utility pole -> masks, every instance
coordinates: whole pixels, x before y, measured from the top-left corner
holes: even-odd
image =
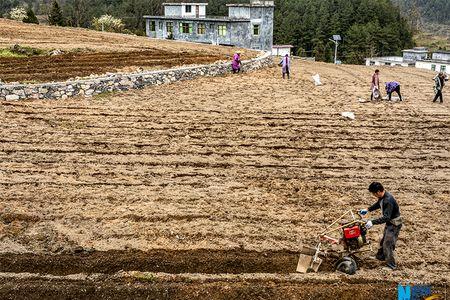
[[[334,43],[335,43],[335,47],[334,60],[334,64],[338,63],[337,62],[337,50],[339,42],[340,40],[341,42],[341,36],[339,35],[333,35],[333,39],[328,39],[331,41]]]

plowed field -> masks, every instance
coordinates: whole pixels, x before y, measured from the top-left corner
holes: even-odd
[[[25,82],[36,83],[52,81],[61,81],[73,78],[94,75],[100,75],[110,72],[134,72],[141,68],[145,70],[165,69],[178,66],[208,64],[223,61],[229,61],[237,49],[232,47],[225,47],[176,41],[160,40],[123,34],[101,32],[79,28],[72,28],[27,24],[0,18],[0,48],[8,48],[16,44],[46,50],[62,50],[64,54],[52,56],[45,55],[22,58],[10,58],[0,57],[0,80],[4,82]],[[249,59],[257,56],[257,52],[241,49],[243,59]]]
[[[139,68],[146,69],[165,69],[177,66],[183,66],[197,64],[208,64],[227,59],[227,57],[222,55],[208,55],[198,52],[185,52],[173,53],[168,51],[158,50],[148,50],[146,51],[84,53],[76,54],[70,53],[54,56],[37,56],[25,58],[0,58],[0,78],[6,82],[22,82],[27,81],[38,82],[62,81],[72,78],[93,75],[100,75],[109,72],[126,71],[131,72],[135,71]]]
[[[448,93],[444,91],[444,104],[432,103],[432,72],[401,68],[381,68],[381,81],[400,81],[405,101],[362,103],[357,98],[367,98],[372,69],[362,66],[351,66],[295,61],[291,80],[281,81],[278,67],[241,75],[202,79],[152,87],[137,91],[62,101],[3,102],[1,107],[0,156],[0,272],[0,281],[2,298],[26,297],[47,298],[54,296],[83,298],[204,299],[395,299],[397,282],[429,282],[437,292],[445,293],[449,276],[450,238],[449,224],[450,176],[450,114]],[[380,181],[397,199],[406,222],[396,248],[399,269],[391,273],[380,271],[381,265],[369,258],[370,252],[360,256],[360,269],[355,276],[336,274],[326,263],[320,274],[293,274],[301,244],[313,244],[317,233],[345,210],[366,207],[374,202],[366,187],[374,180]],[[376,226],[368,233],[375,246],[384,227]],[[324,85],[315,87],[310,77],[320,73]],[[353,111],[357,119],[349,120],[340,116],[343,111]]]

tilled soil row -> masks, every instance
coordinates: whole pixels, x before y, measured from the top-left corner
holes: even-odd
[[[245,273],[291,273],[295,272],[299,254],[291,251],[272,251],[262,252],[242,250],[210,250],[206,249],[194,250],[155,250],[147,252],[137,251],[122,251],[90,252],[80,249],[81,253],[53,255],[49,254],[0,254],[0,272],[23,273],[27,272],[57,275],[65,275],[81,273],[99,273],[112,274],[121,270],[128,271],[136,270],[144,272],[162,272],[175,274],[184,273],[204,273],[209,274],[230,273],[234,274]],[[331,269],[325,263],[323,269]]]
[[[370,206],[374,200],[367,191],[367,185],[374,180],[382,182],[399,202],[405,221],[396,250],[402,278],[425,275],[443,279],[448,271],[446,242],[449,236],[439,222],[447,222],[450,165],[447,137],[450,132],[447,104],[431,104],[432,90],[423,92],[419,87],[429,86],[429,81],[386,68],[383,80],[399,80],[405,88],[405,101],[360,103],[357,97],[365,97],[370,70],[355,66],[338,69],[331,65],[294,62],[292,80],[280,83],[278,69],[267,69],[252,73],[208,78],[82,100],[21,102],[2,106],[0,130],[0,189],[2,196],[0,229],[6,251],[18,253],[46,253],[50,256],[12,256],[4,261],[19,261],[25,272],[28,264],[42,270],[34,261],[55,265],[51,260],[61,260],[70,273],[80,271],[79,264],[95,272],[94,262],[113,272],[127,265],[125,252],[135,257],[137,270],[155,270],[158,262],[179,261],[159,269],[181,272],[207,271],[216,272],[293,272],[301,245],[315,245],[317,233],[345,211]],[[174,254],[169,249],[222,249],[225,253],[208,255],[209,262],[203,263],[198,253]],[[77,259],[71,254],[77,247],[99,251],[116,250],[120,263],[110,262],[104,252],[79,254]],[[168,249],[151,262],[141,259],[127,249],[147,250]],[[383,227],[376,225],[368,234],[375,252]],[[243,250],[268,251],[268,256],[259,261]],[[324,85],[314,88],[310,75],[321,74]],[[363,265],[358,274],[376,273],[371,264]],[[345,111],[355,111],[356,120],[345,119],[340,114]],[[283,260],[277,251],[285,249],[294,251]],[[223,267],[234,250],[233,260],[241,263]],[[324,272],[316,274],[328,278],[335,272]],[[365,253],[361,257],[365,262],[372,253]],[[365,298],[353,290],[356,299]],[[289,298],[274,294],[273,298]],[[436,222],[429,222],[430,214]],[[191,267],[195,260],[199,266]]]
[[[5,299],[146,299],[250,299],[340,299],[346,300],[361,299],[397,299],[396,283],[385,282],[371,283],[358,283],[350,284],[339,282],[332,283],[284,282],[274,282],[270,280],[262,280],[229,282],[228,280],[209,282],[167,282],[149,279],[118,279],[104,277],[94,280],[79,280],[35,278],[0,278],[0,298]]]
[[[150,51],[116,52],[106,53],[92,53],[76,54],[70,53],[57,56],[39,56],[24,58],[0,58],[0,74],[2,80],[6,82],[23,81],[43,82],[47,81],[64,80],[78,76],[87,76],[93,74],[100,74],[108,72],[115,72],[121,68],[130,67],[152,67],[156,66],[169,67],[193,64],[206,64],[227,58],[220,55],[204,55],[200,53],[173,53],[165,51],[158,51],[152,50]]]

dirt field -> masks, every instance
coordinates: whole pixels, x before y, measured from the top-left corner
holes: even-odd
[[[147,70],[158,69],[165,69],[176,66],[207,64],[223,61],[230,61],[233,54],[238,48],[197,44],[179,41],[158,40],[123,34],[108,33],[78,28],[69,28],[28,24],[13,21],[0,18],[0,49],[10,47],[14,45],[26,46],[44,50],[62,50],[64,54],[52,56],[44,55],[21,58],[12,58],[0,57],[0,79],[4,82],[29,82],[33,83],[53,81],[61,81],[77,77],[104,74],[108,72],[134,72],[140,68]],[[258,52],[240,49],[242,53],[242,59],[249,59],[256,56]]]
[[[162,50],[148,50],[146,51],[114,52],[84,53],[70,53],[54,56],[36,56],[25,58],[0,58],[0,78],[5,82],[40,82],[61,81],[77,77],[82,77],[120,71],[129,72],[136,72],[139,68],[147,70],[152,69],[167,69],[172,67],[199,64],[207,64],[230,59],[223,55],[205,55],[199,51],[193,52],[180,52],[176,53]]]
[[[357,98],[369,98],[368,88],[372,69],[365,67],[295,61],[291,81],[281,81],[278,67],[242,75],[208,78],[148,88],[138,91],[63,101],[3,102],[1,107],[0,160],[0,273],[2,298],[26,297],[30,290],[39,298],[55,295],[78,295],[82,298],[120,298],[175,299],[180,298],[247,299],[396,299],[396,283],[408,281],[431,283],[437,292],[443,293],[449,277],[450,239],[449,223],[450,177],[450,123],[449,94],[444,92],[444,104],[432,103],[432,72],[401,68],[381,68],[381,81],[399,80],[405,102],[360,103]],[[389,274],[383,273],[377,263],[362,254],[358,274],[351,276],[334,273],[326,264],[320,274],[293,274],[301,244],[313,244],[315,234],[346,209],[366,207],[374,202],[366,188],[372,180],[381,181],[396,197],[406,221],[397,246],[398,270]],[[376,244],[383,226],[374,226],[368,237]],[[315,87],[310,77],[318,72],[324,86]],[[357,117],[354,121],[340,117],[343,111],[353,111]]]
[[[184,51],[197,51],[199,50],[208,54],[221,54],[230,55],[234,53],[235,48],[177,41],[162,40],[130,35],[102,32],[80,28],[63,27],[28,24],[0,18],[0,48],[10,47],[15,44],[48,50],[59,49],[67,51],[77,49],[88,49],[103,52],[118,51],[163,50],[171,52]],[[245,54],[253,55],[254,51],[240,49]]]

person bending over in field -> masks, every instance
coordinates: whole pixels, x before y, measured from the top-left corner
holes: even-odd
[[[400,91],[400,83],[396,82],[397,81],[393,81],[391,82],[387,82],[385,86],[388,97],[388,100],[391,100],[392,93],[395,91],[398,95],[400,99],[400,101],[402,101],[402,97]]]

